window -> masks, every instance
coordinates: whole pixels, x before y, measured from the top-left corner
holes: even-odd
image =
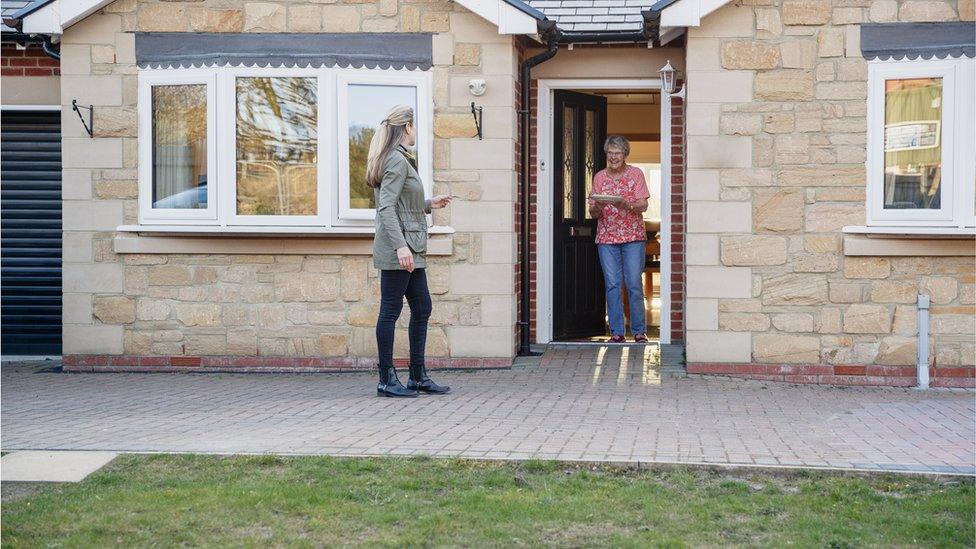
[[[209,180],[215,167],[214,147],[215,113],[212,106],[214,83],[212,76],[187,72],[179,75],[171,74],[153,75],[140,90],[139,103],[149,106],[149,116],[140,117],[140,135],[148,136],[140,152],[140,210],[141,218],[154,223],[216,221],[215,191]]]
[[[970,227],[974,225],[974,201],[976,197],[976,171],[974,167],[973,111],[974,83],[973,61],[968,59],[947,60],[875,61],[869,64],[867,174],[868,178],[868,222],[869,226]]]
[[[232,230],[236,227],[304,226],[323,230],[346,227],[368,230],[375,215],[372,189],[365,185],[364,177],[369,141],[386,112],[395,104],[414,106],[419,136],[430,136],[429,72],[340,69],[238,68],[228,67],[207,69],[146,69],[139,73],[140,136],[152,136],[140,140],[140,224],[208,225]],[[432,171],[430,137],[418,139],[417,154],[422,178],[429,187]]]
[[[373,189],[365,183],[366,160],[370,141],[389,109],[397,105],[406,105],[414,108],[417,121],[417,141],[418,165],[421,173],[430,173],[430,142],[419,137],[430,135],[430,127],[427,122],[430,117],[426,102],[419,101],[424,89],[424,75],[415,73],[409,76],[357,73],[345,73],[338,76],[339,150],[339,219],[345,222],[354,222],[358,220],[372,220],[375,215],[375,201]]]

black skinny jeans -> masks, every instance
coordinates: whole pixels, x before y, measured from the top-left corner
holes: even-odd
[[[410,361],[412,365],[421,366],[425,364],[424,359],[428,322],[432,309],[431,297],[429,293],[425,268],[418,268],[411,273],[404,270],[380,270],[381,300],[376,329],[376,335],[380,366],[392,366],[395,331],[395,325],[402,311],[403,298],[406,297],[410,309],[409,336]]]

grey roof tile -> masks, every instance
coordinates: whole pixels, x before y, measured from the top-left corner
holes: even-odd
[[[658,1],[656,0],[525,0],[527,4],[538,10],[557,23],[558,27],[564,31],[638,30],[640,29],[643,21],[640,11],[648,9]]]

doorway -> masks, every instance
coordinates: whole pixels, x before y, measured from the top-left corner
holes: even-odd
[[[670,148],[662,144],[661,120],[670,116],[670,108],[662,107],[659,79],[639,80],[539,80],[538,170],[537,231],[538,267],[535,280],[537,292],[536,338],[539,343],[558,341],[605,341],[609,334],[606,319],[606,299],[602,272],[596,250],[596,220],[589,217],[585,199],[591,192],[593,175],[606,166],[603,145],[607,135],[621,135],[630,141],[631,149],[627,162],[643,171],[651,197],[644,218],[647,237],[643,283],[649,337],[653,339],[664,333],[663,344],[668,342],[668,259],[661,252],[668,238],[666,183],[661,176],[669,159],[660,153]]]

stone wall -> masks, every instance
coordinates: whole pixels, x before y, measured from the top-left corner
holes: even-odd
[[[972,385],[975,329],[973,240],[969,240],[969,255],[958,257],[845,256],[842,226],[865,224],[865,170],[867,67],[859,48],[859,23],[871,22],[973,20],[973,1],[748,0],[727,6],[703,19],[701,28],[690,29],[687,42],[688,118],[688,254],[687,351],[690,371],[724,372],[798,381],[913,384],[916,355],[916,297],[919,292],[932,295],[932,363],[937,376],[963,376],[943,383]],[[915,246],[917,255],[926,254],[925,244]]]
[[[245,236],[186,238],[188,253],[180,253],[180,237],[167,237],[167,253],[119,253],[116,226],[137,223],[137,70],[134,57],[134,31],[279,32],[433,32],[434,192],[461,196],[450,208],[435,211],[434,224],[451,226],[457,233],[447,238],[446,254],[430,258],[429,278],[435,304],[427,349],[437,365],[472,366],[497,365],[513,355],[513,327],[515,322],[513,216],[515,114],[514,105],[515,53],[511,37],[500,36],[493,26],[450,1],[368,0],[254,2],[239,0],[166,1],[120,0],[66,30],[62,44],[62,105],[74,100],[95,106],[95,139],[89,139],[70,108],[64,108],[64,355],[98,355],[66,362],[91,366],[140,364],[139,360],[101,359],[106,355],[144,358],[143,365],[201,364],[192,357],[331,357],[348,366],[350,357],[367,364],[375,354],[374,324],[378,305],[378,276],[369,259],[371,240],[337,240],[349,252],[310,253],[299,237],[281,236],[280,253],[245,245],[227,253],[227,243]],[[475,101],[484,106],[485,140],[475,139],[467,83],[472,76],[486,79],[489,91]],[[255,363],[211,358],[202,362],[209,365]],[[405,356],[405,336],[399,335],[397,357]],[[212,244],[213,253],[200,253],[201,242]],[[279,364],[324,364],[319,360]]]

